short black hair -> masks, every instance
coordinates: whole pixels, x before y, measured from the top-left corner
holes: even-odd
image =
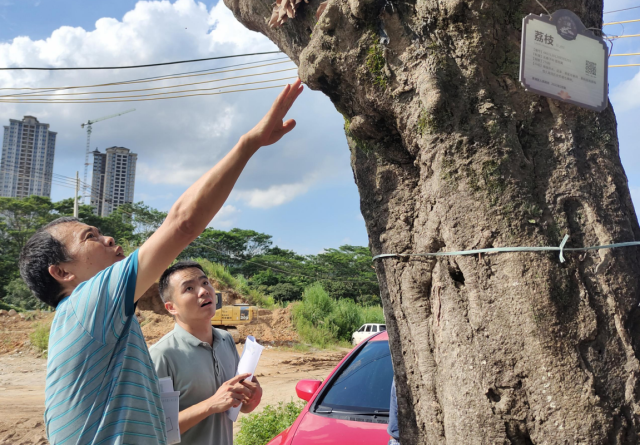
[[[169,282],[172,275],[177,272],[181,270],[192,268],[196,268],[202,271],[206,276],[206,273],[203,268],[200,264],[194,261],[188,260],[184,260],[176,263],[164,271],[159,281],[159,285],[158,287],[160,296],[163,302],[171,301],[171,294],[169,291]]]
[[[53,227],[63,223],[80,222],[78,218],[68,217],[61,217],[38,229],[27,242],[21,252],[19,259],[20,275],[29,288],[37,298],[54,309],[63,298],[61,285],[49,272],[49,266],[73,260],[64,244],[54,237],[49,231]]]

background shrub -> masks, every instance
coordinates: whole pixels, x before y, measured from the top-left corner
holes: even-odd
[[[348,347],[352,335],[363,323],[384,323],[384,316],[381,306],[363,306],[350,299],[335,300],[329,296],[320,283],[316,283],[305,289],[301,302],[294,305],[292,314],[295,328],[303,341],[321,348],[341,343]]]
[[[36,323],[34,326],[34,330],[29,336],[30,341],[33,347],[35,347],[39,352],[44,352],[46,357],[46,351],[48,351],[48,346],[50,330],[51,325],[48,323]]]
[[[273,298],[265,295],[257,289],[250,287],[246,279],[241,275],[233,276],[225,266],[202,258],[195,258],[194,261],[198,262],[204,269],[209,278],[218,282],[222,288],[215,290],[232,289],[243,295],[250,304],[266,308],[270,308],[274,306]]]
[[[264,407],[263,411],[249,415],[240,419],[240,430],[235,438],[234,443],[238,445],[264,445],[284,430],[292,425],[306,404],[301,401],[296,402],[292,401],[286,404],[282,402],[275,406],[268,405]]]
[[[6,304],[27,310],[44,309],[48,309],[49,307],[34,296],[33,295],[24,281],[20,278],[16,278],[4,287],[5,294],[2,300]]]
[[[273,299],[278,303],[294,301],[300,299],[302,292],[299,287],[293,284],[289,283],[279,283],[270,287],[269,290]]]

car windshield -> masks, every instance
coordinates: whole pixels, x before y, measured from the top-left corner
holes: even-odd
[[[368,342],[350,362],[349,365],[340,370],[336,380],[332,382],[324,394],[323,398],[319,401],[319,405],[336,410],[357,411],[370,411],[374,410],[389,411],[390,395],[393,376],[393,369],[390,354],[389,345],[387,341]]]

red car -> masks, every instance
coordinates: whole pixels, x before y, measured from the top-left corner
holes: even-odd
[[[324,444],[339,445],[387,445],[389,438],[387,431],[393,371],[387,333],[382,332],[362,342],[347,355],[336,367],[324,382],[317,380],[301,380],[296,387],[297,396],[308,402],[292,426],[274,438],[268,445],[320,445]]]

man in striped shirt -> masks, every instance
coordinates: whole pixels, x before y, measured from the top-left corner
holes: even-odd
[[[139,325],[134,315],[135,303],[172,262],[207,226],[224,203],[247,162],[260,147],[273,144],[295,127],[295,120],[282,121],[303,87],[298,80],[292,85],[287,85],[263,119],[214,167],[190,187],[173,206],[163,224],[137,251],[126,258],[114,239],[73,218],[61,218],[40,229],[25,245],[20,258],[21,275],[36,297],[55,308],[56,312],[50,333],[45,396],[45,420],[50,444],[166,444],[166,435],[158,381]],[[242,385],[231,386],[226,397],[230,406],[248,390]]]

